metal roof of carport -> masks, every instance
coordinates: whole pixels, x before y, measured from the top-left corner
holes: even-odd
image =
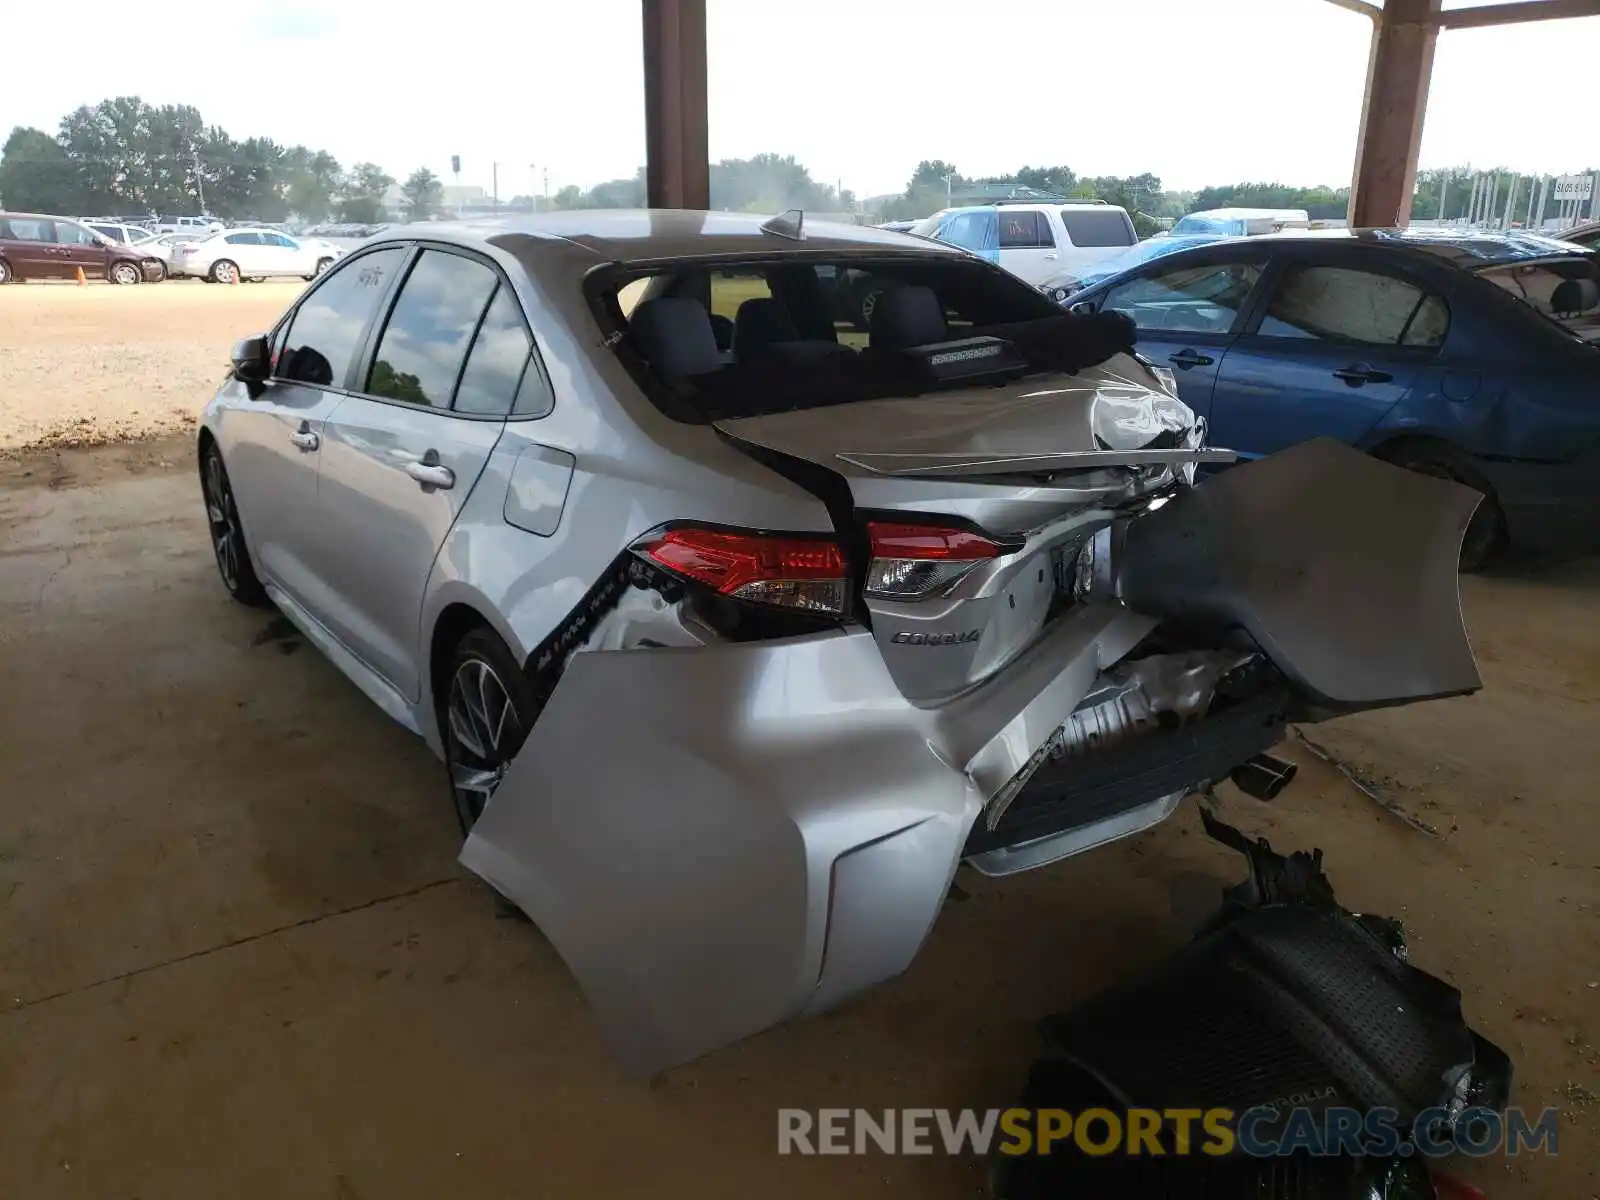
[[[1526,0],[1445,8],[1441,0],[1329,0],[1372,19],[1373,34],[1349,212],[1351,226],[1403,226],[1409,219],[1434,49],[1439,31],[1541,20],[1600,15],[1600,0]],[[705,0],[641,0],[644,29],[644,70],[647,143],[647,196],[652,208],[709,209],[709,178]]]

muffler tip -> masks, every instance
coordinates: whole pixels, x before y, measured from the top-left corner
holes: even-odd
[[[1266,802],[1274,799],[1294,780],[1298,769],[1296,764],[1269,754],[1260,754],[1237,767],[1230,774],[1231,781],[1250,797]]]

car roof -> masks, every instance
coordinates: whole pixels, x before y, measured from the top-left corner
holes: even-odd
[[[1464,228],[1412,226],[1404,229],[1373,228],[1315,230],[1287,230],[1250,239],[1264,244],[1303,242],[1314,244],[1330,242],[1392,248],[1429,255],[1470,271],[1499,264],[1588,253],[1584,248],[1533,231],[1515,230],[1498,231]]]
[[[575,210],[552,213],[490,217],[387,228],[371,239],[367,245],[422,239],[477,245],[500,242],[510,236],[580,245],[604,260],[625,263],[691,257],[706,257],[789,250],[809,255],[835,252],[894,251],[963,256],[963,251],[901,233],[878,228],[805,220],[802,241],[763,231],[762,226],[773,218],[757,214],[658,209],[629,210]]]

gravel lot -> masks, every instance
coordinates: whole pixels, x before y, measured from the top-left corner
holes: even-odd
[[[189,430],[218,383],[232,345],[239,337],[262,331],[294,300],[303,284],[293,281],[222,287],[190,280],[123,288],[99,283],[84,286],[37,282],[0,288],[0,456],[11,457],[31,449],[99,445]]]

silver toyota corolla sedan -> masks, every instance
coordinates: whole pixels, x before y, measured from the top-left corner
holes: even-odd
[[[240,602],[272,602],[385,712],[426,740],[445,763],[466,838],[461,860],[537,923],[569,963],[624,1064],[647,1073],[828,1005],[904,971],[927,935],[962,862],[991,875],[1039,867],[1155,824],[1192,792],[1233,775],[1265,796],[1283,781],[1266,752],[1288,722],[1476,690],[1480,678],[1461,623],[1455,562],[1476,494],[1319,441],[1194,480],[1235,457],[1205,445],[1203,422],[1177,398],[1169,373],[1137,358],[1123,317],[1069,314],[1001,269],[948,246],[884,231],[731,214],[610,211],[387,231],[338,263],[268,333],[243,341],[198,434],[200,475],[221,579]],[[867,330],[857,331],[842,300],[868,283],[880,295]]]

